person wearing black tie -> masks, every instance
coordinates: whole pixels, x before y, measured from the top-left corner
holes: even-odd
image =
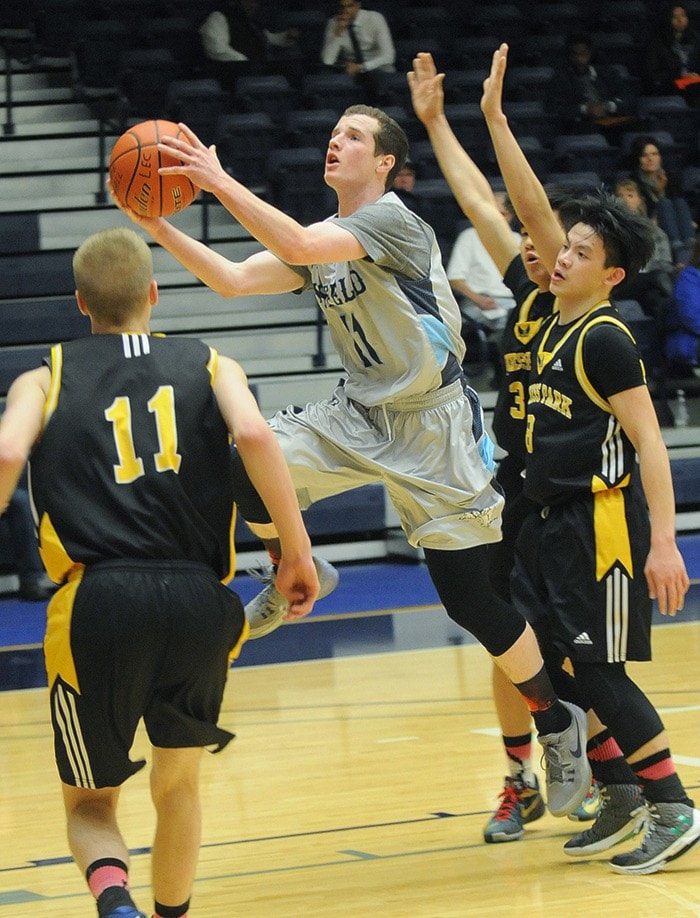
[[[321,53],[321,60],[326,67],[344,71],[354,77],[364,90],[367,102],[375,102],[378,73],[395,71],[395,48],[387,21],[380,12],[362,9],[362,0],[339,0],[338,11],[327,23]]]

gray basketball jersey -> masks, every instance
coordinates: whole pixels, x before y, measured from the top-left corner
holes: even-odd
[[[355,261],[291,267],[305,278],[305,288],[311,287],[327,321],[333,343],[347,373],[346,392],[349,397],[368,407],[430,392],[459,377],[465,348],[461,333],[461,317],[444,269],[440,252],[433,229],[406,207],[394,193],[388,193],[349,216],[330,218],[353,234],[368,253],[368,257]]]

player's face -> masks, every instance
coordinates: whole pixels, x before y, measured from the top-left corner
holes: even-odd
[[[342,117],[332,132],[327,152],[324,177],[327,184],[333,188],[355,186],[363,186],[373,181],[376,176],[376,165],[382,157],[375,152],[375,135],[379,125],[374,118],[360,113]]]
[[[566,240],[559,253],[551,279],[550,290],[562,299],[573,299],[577,301],[588,299],[602,299],[610,292],[606,287],[606,280],[615,270],[605,267],[606,256],[603,241],[590,226],[578,222],[569,232]]]
[[[529,234],[526,228],[522,227],[520,233],[520,247],[521,257],[530,280],[539,287],[543,291],[549,289],[550,279],[550,273],[546,268],[540,259]]]

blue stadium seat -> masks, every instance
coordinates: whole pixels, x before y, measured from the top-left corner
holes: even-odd
[[[267,174],[272,201],[274,205],[300,222],[306,224],[320,220],[332,213],[334,206],[334,196],[323,180],[325,156],[317,147],[277,148],[269,153],[267,165]]]
[[[168,86],[165,104],[167,118],[177,122],[184,122],[195,132],[203,143],[210,144],[214,142],[220,116],[226,112],[231,102],[230,94],[224,91],[216,80],[209,78],[200,78],[189,80],[174,80]]]
[[[237,113],[221,115],[218,123],[216,137],[217,153],[222,164],[237,180],[250,187],[264,184],[267,159],[278,131],[269,115],[263,111],[258,113]]]
[[[561,171],[580,171],[584,169],[596,172],[606,181],[613,175],[615,168],[619,165],[620,155],[618,149],[609,143],[604,135],[596,133],[560,135],[554,139],[554,151],[556,167]]]

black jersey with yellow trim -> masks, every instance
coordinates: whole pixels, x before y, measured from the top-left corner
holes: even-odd
[[[218,408],[212,386],[219,354],[199,340],[140,334],[96,335],[54,346],[50,357],[51,383],[45,406],[44,428],[30,458],[29,481],[43,559],[50,577],[60,583],[75,565],[87,565],[108,559],[190,560],[210,565],[222,581],[233,574],[233,474],[228,431]]]
[[[504,275],[504,281],[511,288],[517,304],[508,316],[500,344],[500,354],[502,374],[493,416],[492,428],[497,445],[511,456],[521,457],[524,465],[526,451],[525,444],[527,388],[531,364],[531,345],[544,320],[556,310],[555,296],[548,291],[541,291],[529,278],[519,253]]]
[[[645,381],[643,366],[631,331],[608,301],[603,301],[571,324],[561,325],[555,315],[545,322],[533,346],[533,362],[528,389],[526,440],[527,449],[525,495],[543,505],[558,503],[582,492],[592,493],[628,486],[635,477],[636,451],[613,412],[609,402],[599,391],[589,376],[584,358],[584,345],[593,330],[610,337],[608,343],[622,355],[621,349],[633,349],[640,372],[634,384],[643,385]],[[607,371],[613,378],[616,371],[615,361],[611,361]]]

